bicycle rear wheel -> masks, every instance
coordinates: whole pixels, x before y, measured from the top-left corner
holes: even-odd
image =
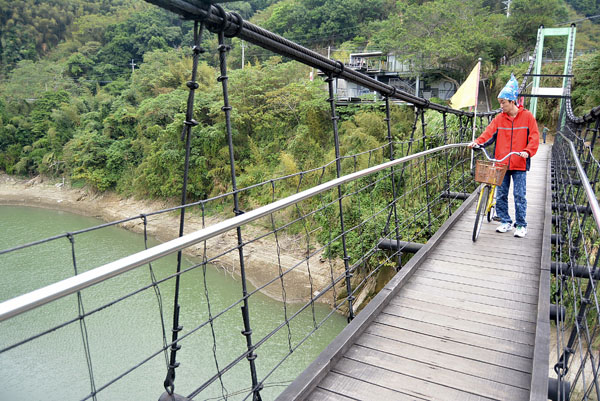
[[[477,239],[480,233],[483,221],[485,217],[489,195],[490,187],[486,184],[481,191],[482,191],[476,210],[476,215],[473,230],[472,236],[472,240],[474,243]]]

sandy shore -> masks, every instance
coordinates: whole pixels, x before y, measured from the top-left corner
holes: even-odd
[[[120,220],[171,207],[176,205],[161,201],[136,200],[132,198],[123,198],[113,193],[93,193],[86,189],[73,188],[59,181],[47,180],[39,177],[29,180],[24,180],[0,173],[0,205],[11,205],[32,206],[65,211],[101,219],[106,222]],[[244,246],[244,257],[247,278],[256,288],[278,276],[280,265],[283,270],[299,265],[284,277],[286,299],[290,302],[300,302],[310,299],[311,287],[313,294],[324,288],[331,279],[331,264],[317,256],[302,262],[306,246],[301,237],[296,238],[279,235],[280,256],[276,251],[276,244],[271,235]],[[212,258],[222,254],[225,250],[232,249],[232,251],[216,259],[215,264],[234,277],[239,277],[239,265],[236,231],[231,231],[207,242],[207,257]],[[179,216],[175,213],[165,213],[148,218],[147,231],[162,243],[177,237],[179,228]],[[263,289],[263,293],[275,299],[282,300],[281,280],[277,280]],[[185,234],[202,229],[202,220],[198,217],[192,216],[186,219]],[[262,230],[256,226],[245,226],[243,230],[245,238],[250,239],[259,236]],[[137,232],[143,232],[143,221],[136,219],[122,225],[127,229]],[[203,244],[187,249],[186,253],[201,258],[204,249]],[[339,261],[333,265],[336,277],[343,268]],[[325,303],[331,303],[332,298],[329,294],[321,298]],[[219,221],[214,218],[204,222],[207,226]]]

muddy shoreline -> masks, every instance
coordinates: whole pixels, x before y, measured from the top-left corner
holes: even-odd
[[[40,177],[26,180],[0,173],[0,205],[10,205],[38,207],[69,212],[100,219],[109,222],[130,218],[176,206],[176,204],[163,201],[145,200],[121,197],[113,192],[95,193],[85,188],[72,188],[68,182]],[[246,276],[252,285],[257,288],[267,283],[279,274],[280,266],[284,270],[297,266],[283,277],[287,302],[305,302],[322,289],[331,282],[331,269],[334,269],[334,276],[338,276],[343,266],[338,262],[330,263],[317,255],[309,259],[307,263],[304,259],[305,246],[302,239],[278,235],[280,255],[273,251],[277,245],[270,236],[254,241],[244,246],[244,257]],[[213,263],[239,280],[239,266],[236,231],[232,231],[221,235],[207,242],[206,253],[207,258],[216,258]],[[179,213],[162,213],[148,218],[147,229],[148,233],[161,242],[177,238],[179,229]],[[260,291],[274,299],[281,301],[283,297],[281,280],[277,279]],[[201,217],[190,216],[185,223],[185,233],[190,233],[203,228]],[[125,228],[138,233],[144,232],[143,220],[139,218],[120,225]],[[263,230],[257,226],[246,226],[242,229],[248,238],[257,238]],[[204,249],[203,243],[198,245],[185,249],[185,253],[195,257],[202,257]],[[327,294],[318,300],[329,305],[333,302],[332,296]],[[214,217],[203,222],[207,226],[220,220]],[[223,255],[223,250],[234,250]]]

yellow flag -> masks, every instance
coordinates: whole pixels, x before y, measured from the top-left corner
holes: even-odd
[[[477,102],[479,83],[480,63],[479,61],[467,78],[450,99],[450,106],[455,109],[459,109],[463,107],[475,106]]]

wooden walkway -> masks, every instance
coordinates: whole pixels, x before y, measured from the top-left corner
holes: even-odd
[[[528,233],[525,239],[515,238],[512,233],[495,233],[496,222],[485,223],[477,243],[472,243],[471,236],[474,219],[474,195],[470,197],[461,208],[411,261],[332,343],[307,370],[282,393],[278,400],[511,400],[547,400],[549,317],[549,262],[551,211],[549,180],[550,145],[541,145],[538,153],[532,160],[532,168],[527,177]],[[514,219],[514,208],[511,194],[511,215]]]

